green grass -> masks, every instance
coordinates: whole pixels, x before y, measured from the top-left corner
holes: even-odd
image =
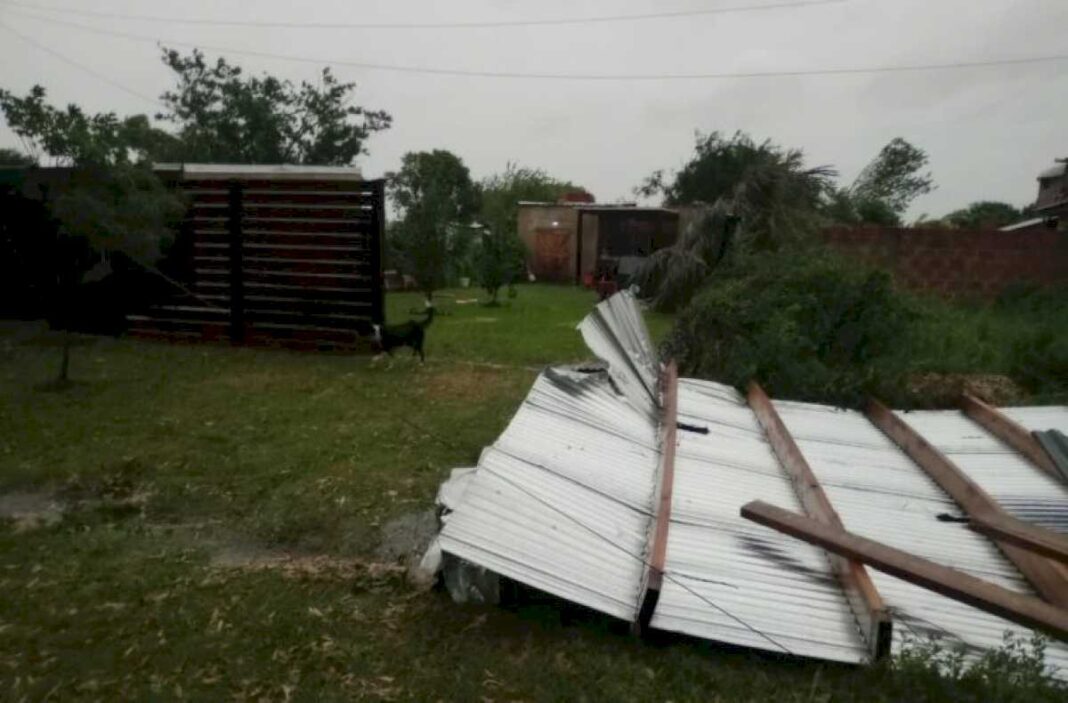
[[[69,500],[74,506],[57,525],[24,531],[0,523],[0,699],[13,700],[265,699],[270,700],[797,700],[916,698],[898,674],[777,658],[682,640],[635,641],[616,624],[542,603],[508,609],[453,605],[444,594],[416,590],[374,556],[380,528],[388,519],[430,506],[438,485],[452,467],[471,465],[501,431],[533,381],[538,366],[587,356],[574,326],[596,301],[575,288],[525,287],[501,308],[461,305],[445,295],[428,340],[426,366],[400,355],[391,364],[357,356],[104,340],[74,351],[71,373],[77,384],[61,394],[38,389],[55,374],[59,350],[0,338],[0,493],[33,491]],[[220,566],[218,556],[227,550],[296,556],[278,563]],[[419,297],[406,294],[389,297],[390,321],[403,319]],[[649,325],[661,336],[671,320],[654,316]]]
[[[435,294],[435,304],[439,312],[427,341],[427,357],[467,360],[475,362],[539,366],[582,360],[590,356],[575,328],[597,302],[596,293],[579,288],[545,285],[522,285],[517,287],[517,296],[509,299],[502,289],[499,307],[488,307],[482,303],[486,298],[485,292],[477,289],[451,289]],[[417,315],[424,307],[422,294],[409,292],[392,294],[387,299],[387,322],[392,325]],[[646,319],[653,339],[661,339],[670,328],[672,317],[650,312]]]

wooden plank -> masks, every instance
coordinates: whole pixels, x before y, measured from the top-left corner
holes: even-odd
[[[888,408],[872,398],[866,411],[868,418],[896,444],[973,519],[990,514],[1008,515],[993,498],[967,476],[943,454]],[[1054,605],[1068,608],[1068,573],[1063,566],[1003,540],[994,540],[1000,549],[1041,596]]]
[[[987,404],[971,394],[963,393],[960,404],[964,413],[987,431],[1014,449],[1026,458],[1034,465],[1059,481],[1063,481],[1063,478],[1047,453],[1030,432],[994,407]]]
[[[312,207],[325,206],[356,206],[369,210],[373,201],[372,194],[367,192],[292,192],[250,191],[245,193],[245,203],[251,205],[300,205]],[[183,190],[191,202],[198,206],[211,207],[226,203],[226,189],[210,189],[208,190]]]
[[[310,217],[300,218],[274,218],[258,217],[248,214],[243,219],[244,229],[251,232],[277,233],[282,234],[302,233],[317,234],[366,234],[373,223],[357,219],[319,219]],[[227,220],[216,216],[207,217],[195,215],[192,219],[194,228],[199,231],[218,231],[225,227]]]
[[[314,288],[366,288],[372,279],[369,275],[358,273],[329,273],[282,271],[245,268],[243,272],[245,284],[255,283],[281,284]],[[228,272],[214,267],[199,267],[194,270],[196,278],[207,281],[228,280]]]
[[[1061,534],[1018,519],[1009,515],[986,514],[970,519],[969,526],[974,530],[993,538],[1013,544],[1022,548],[1064,563],[1068,563],[1068,535]]]
[[[672,360],[666,364],[660,378],[662,398],[661,411],[661,456],[657,492],[653,502],[655,513],[647,554],[649,555],[639,596],[639,605],[633,628],[638,635],[647,630],[655,609],[662,586],[666,560],[668,534],[671,516],[677,436],[677,364]]]
[[[372,237],[369,233],[354,232],[342,233],[313,233],[273,232],[265,230],[251,230],[245,229],[243,241],[245,245],[320,247],[349,247],[360,248],[370,253]],[[217,244],[227,241],[225,230],[201,228],[193,231],[193,236],[196,243],[202,246]]]
[[[373,213],[370,209],[361,205],[318,205],[292,204],[287,202],[271,203],[245,203],[245,211],[250,218],[283,219],[319,219],[369,222]],[[192,208],[192,215],[197,218],[210,219],[218,217],[225,212],[225,206],[217,203],[195,203]]]
[[[832,527],[844,529],[843,522],[807,461],[767,395],[758,383],[753,380],[748,387],[747,401],[763,428],[771,448],[790,479],[793,488],[806,514],[810,517]],[[874,659],[881,659],[889,655],[892,641],[892,620],[883,600],[863,564],[828,553],[831,565],[840,582]]]
[[[741,508],[742,517],[853,560],[865,563],[878,570],[1025,626],[1041,630],[1060,640],[1068,641],[1068,610],[1052,606],[1038,599],[1018,593],[909,553],[760,501],[752,501]]]

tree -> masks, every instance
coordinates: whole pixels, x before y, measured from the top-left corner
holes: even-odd
[[[479,185],[481,193],[480,219],[495,231],[506,231],[517,232],[518,202],[525,201],[555,202],[565,194],[578,191],[585,192],[585,189],[568,181],[563,181],[550,176],[541,170],[521,167],[509,161],[503,172],[484,178]]]
[[[521,274],[524,268],[524,248],[516,232],[509,230],[498,230],[483,228],[479,238],[476,256],[476,266],[479,282],[489,297],[488,306],[498,306],[498,295],[501,287],[512,284]]]
[[[50,156],[56,165],[70,166],[115,164],[148,159],[152,154],[146,149],[149,144],[166,140],[169,135],[152,127],[142,114],[121,119],[113,112],[89,114],[76,105],[68,105],[64,110],[46,103],[46,89],[36,84],[25,97],[18,97],[5,90],[0,90],[0,108],[9,126],[22,141],[31,160],[38,163],[44,155]]]
[[[841,224],[868,224],[888,226],[899,226],[908,207],[915,198],[933,190],[933,180],[930,172],[923,172],[928,162],[927,153],[901,138],[893,138],[864,169],[849,188],[834,189],[829,195],[823,209],[826,216],[834,222]]]
[[[553,178],[541,170],[522,167],[508,162],[503,172],[483,179],[479,185],[481,195],[480,220],[487,227],[480,237],[476,261],[480,283],[490,297],[490,305],[496,304],[499,290],[502,286],[511,284],[524,271],[524,247],[518,237],[518,202],[523,201],[555,202],[565,194],[586,189],[569,182]]]
[[[35,159],[27,154],[18,150],[9,148],[0,148],[0,166],[31,166],[36,164]]]
[[[666,205],[675,205],[697,203],[711,204],[722,198],[732,196],[738,185],[745,180],[760,166],[775,166],[784,162],[796,167],[803,159],[801,150],[784,150],[768,140],[759,143],[746,133],[739,131],[727,139],[720,132],[715,131],[706,135],[696,134],[695,155],[667,182],[663,171],[656,171],[635,190],[637,194],[647,197],[661,195]],[[818,178],[811,181],[812,195],[819,196],[825,186]],[[804,177],[804,173],[798,171],[799,176]]]
[[[478,192],[471,180],[469,171],[460,158],[444,149],[428,152],[409,152],[403,156],[401,170],[387,174],[389,193],[400,215],[395,230],[397,251],[429,301],[434,291],[445,285],[448,266],[462,257],[470,243],[470,229],[468,225],[478,209]]]
[[[1023,214],[1020,210],[1008,203],[993,201],[979,201],[971,204],[966,207],[950,213],[943,218],[947,222],[954,227],[965,229],[994,229],[1014,223],[1023,218]]]
[[[178,84],[175,90],[164,93],[162,99],[168,109],[157,117],[177,125],[177,150],[170,156],[176,160],[239,163],[293,163],[327,165],[348,165],[366,151],[366,142],[372,133],[389,128],[392,118],[388,113],[349,104],[356,84],[339,82],[328,68],[323,69],[318,86],[302,80],[299,86],[269,75],[251,76],[220,58],[212,65],[199,50],[186,57],[174,50],[164,49],[163,62],[177,74]]]
[[[661,192],[668,204],[702,202],[709,205],[709,210],[682,233],[675,245],[655,252],[638,270],[637,279],[643,295],[651,298],[658,310],[670,311],[685,306],[732,249],[773,250],[812,236],[820,222],[819,209],[835,171],[827,167],[806,167],[801,150],[780,148],[769,141],[758,143],[740,131],[728,140],[715,133],[697,139],[695,156],[675,176],[671,183],[665,182],[662,172],[654,173],[638,190],[646,196]]]

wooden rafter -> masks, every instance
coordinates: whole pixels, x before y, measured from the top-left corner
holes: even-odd
[[[992,515],[988,514],[971,519],[969,524],[972,529],[993,538],[1014,544],[1022,548],[1064,563],[1068,563],[1068,536],[1051,531],[1007,515]]]
[[[763,428],[769,443],[779,462],[785,471],[805,512],[809,517],[829,526],[844,530],[843,523],[800,449],[769,398],[760,385],[754,381],[749,384],[747,396],[748,403]],[[892,638],[892,621],[884,603],[869,574],[861,563],[828,553],[832,568],[841,583],[851,608],[869,645],[874,660],[889,655]]]
[[[748,519],[840,555],[845,558],[865,563],[876,569],[1025,626],[1041,630],[1060,640],[1068,641],[1068,610],[1050,605],[1039,599],[1021,594],[975,577],[881,543],[759,501],[755,501],[742,506],[741,515]]]
[[[1058,480],[1063,480],[1052,459],[1030,432],[994,407],[985,403],[971,394],[964,393],[960,400],[961,409],[965,414],[987,431],[1017,451],[1037,467]]]
[[[978,519],[990,515],[997,517],[1008,515],[996,500],[962,472],[956,465],[887,407],[873,399],[868,403],[867,417],[894,442],[956,502],[970,519]],[[1061,565],[1005,540],[995,539],[995,543],[1039,594],[1049,602],[1063,608],[1068,608],[1068,571]]]
[[[677,365],[672,359],[665,367],[661,375],[661,456],[657,493],[653,503],[655,511],[649,546],[647,550],[648,559],[639,598],[639,604],[636,620],[633,624],[635,632],[640,633],[647,629],[659,598],[666,563],[667,541],[671,515],[677,433]]]

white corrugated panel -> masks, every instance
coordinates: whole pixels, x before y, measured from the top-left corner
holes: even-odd
[[[616,395],[604,373],[583,375],[549,370],[537,380],[534,388],[496,444],[485,451],[462,499],[439,536],[442,550],[534,587],[616,617],[632,621],[636,611],[658,459],[655,425]]]
[[[679,430],[665,580],[651,625],[656,628],[744,646],[845,662],[861,662],[868,656],[855,618],[822,550],[761,527],[740,517],[741,506],[757,497],[799,512],[801,507],[786,476],[766,442],[753,413],[734,389],[709,382],[679,379],[679,422],[708,428],[708,435]]]
[[[1015,590],[1034,595],[1027,583],[990,541],[958,522],[939,520],[939,516],[960,516],[960,510],[933,481],[860,413],[811,404],[774,401],[774,405],[805,456],[848,530]],[[962,643],[973,652],[1001,646],[1005,631],[1029,638],[1032,632],[1008,621],[869,568],[876,586],[894,615],[894,648],[898,651],[909,637],[941,636],[949,642]],[[1068,645],[1050,642],[1046,654],[1048,664],[1063,669],[1068,666]],[[937,436],[925,435],[928,440],[938,445]],[[911,422],[915,412],[906,416]]]
[[[646,414],[654,424],[658,419],[659,395],[658,386],[659,364],[644,321],[635,300],[630,292],[623,291],[600,303],[580,324],[579,329],[589,349],[599,358],[606,362],[612,379],[631,404]]]
[[[1020,519],[1033,522],[1049,529],[1068,532],[1068,486],[1034,466],[1024,457],[988,433],[980,426],[958,411],[915,411],[897,414],[944,454],[1009,512]],[[1041,429],[1057,429],[1068,433],[1068,414],[1061,408],[1024,408],[1023,416],[1032,415],[1029,424],[1039,423]]]

